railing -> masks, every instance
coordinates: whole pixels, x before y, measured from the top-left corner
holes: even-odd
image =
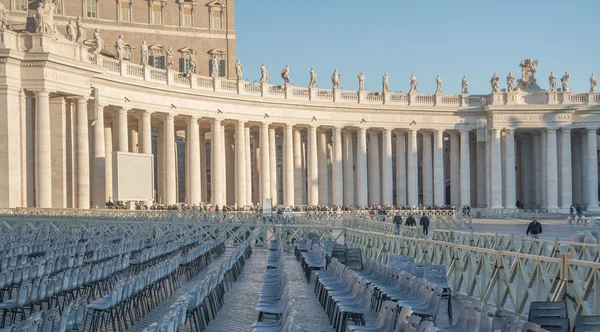
[[[206,77],[198,77],[197,80],[197,84],[200,88],[213,90],[214,88],[214,82],[212,78]]]
[[[342,91],[340,94],[340,96],[341,100],[346,101],[358,102],[358,93],[356,92],[346,91]]]
[[[535,218],[553,215],[557,214],[549,212],[545,209],[498,209],[476,208],[472,208],[470,211],[470,215],[474,218],[509,218],[526,219]]]
[[[174,82],[177,84],[190,86],[190,77],[184,73],[175,73],[174,76]]]
[[[572,94],[571,97],[571,103],[574,104],[587,104],[588,100],[588,94]]]
[[[166,82],[167,80],[167,74],[166,70],[165,70],[153,68],[151,69],[150,70],[150,78],[153,80],[157,81]]]
[[[333,92],[330,90],[326,90],[320,89],[316,91],[316,95],[317,99],[322,100],[333,101]]]
[[[280,97],[284,97],[285,93],[285,89],[283,86],[277,85],[270,85],[268,89],[269,96]]]
[[[506,311],[524,315],[528,313],[530,303],[534,301],[547,301],[566,300],[568,305],[569,316],[573,318],[577,315],[600,315],[600,301],[596,300],[600,283],[600,263],[590,262],[573,259],[569,253],[560,258],[539,256],[463,245],[417,238],[403,237],[381,233],[347,229],[345,233],[346,245],[350,247],[360,247],[365,257],[386,263],[389,255],[396,254],[415,258],[416,262],[427,262],[447,266],[447,276],[453,292],[493,305]]]
[[[310,97],[309,90],[306,88],[289,87],[292,89],[292,96],[299,99],[309,99]]]
[[[103,58],[102,65],[105,68],[112,72],[119,73],[120,73],[120,63],[118,60],[107,58]]]
[[[441,100],[441,104],[444,105],[459,105],[460,103],[461,98],[458,96],[442,96]]]
[[[365,98],[367,102],[374,103],[380,103],[383,101],[383,97],[381,94],[377,93],[368,93]]]
[[[221,80],[221,86],[220,84],[221,90],[228,91],[237,91],[237,82],[235,81],[225,80]]]
[[[143,66],[129,63],[127,65],[127,75],[137,77],[143,78],[144,74],[144,71]]]
[[[96,65],[97,64],[97,60],[96,55],[92,53],[88,53],[88,61],[92,64]]]
[[[409,98],[407,94],[391,94],[390,97],[390,101],[391,103],[407,105],[409,104]]]
[[[466,99],[467,104],[470,106],[484,106],[488,104],[487,99],[487,97],[483,96],[468,96]]]
[[[441,229],[435,229],[432,236],[432,240],[437,241],[482,248],[486,248],[496,250],[515,251],[514,236],[511,234],[487,233],[466,232]]]
[[[261,93],[261,89],[260,84],[256,83],[244,83],[244,92],[247,93],[252,94],[256,94],[260,95]]]

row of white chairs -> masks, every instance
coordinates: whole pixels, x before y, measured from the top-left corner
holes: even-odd
[[[75,330],[80,331],[84,330],[83,324],[85,319],[85,315],[87,302],[87,298],[83,297],[73,301],[60,312],[58,308],[56,308],[35,312],[27,319],[10,326],[0,329],[0,332],[63,332]]]

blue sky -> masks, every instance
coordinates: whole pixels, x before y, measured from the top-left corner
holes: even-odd
[[[434,93],[435,79],[439,73],[444,82],[444,93],[460,93],[461,76],[467,75],[469,82],[469,93],[490,93],[489,79],[495,71],[502,78],[501,89],[506,87],[505,78],[510,70],[518,79],[520,75],[519,61],[530,57],[539,60],[537,79],[543,90],[548,88],[547,78],[552,70],[559,79],[567,69],[571,75],[570,88],[575,92],[587,92],[589,88],[589,77],[592,72],[600,73],[600,0],[480,0],[413,0],[237,0],[235,4],[237,43],[237,56],[244,66],[244,79],[252,81],[260,79],[260,63],[265,62],[272,84],[282,84],[280,73],[285,64],[290,64],[291,84],[299,86],[308,86],[310,68],[314,67],[318,76],[318,88],[331,88],[331,74],[334,68],[342,73],[341,88],[348,90],[357,90],[357,75],[362,69],[366,77],[365,90],[380,91],[382,74],[388,72],[391,90],[408,92],[411,72],[419,78],[419,93]]]

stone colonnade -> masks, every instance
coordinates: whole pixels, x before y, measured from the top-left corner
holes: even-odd
[[[264,198],[272,198],[274,204],[293,205],[447,205],[487,206],[493,208],[514,208],[518,199],[530,207],[564,210],[575,203],[597,210],[598,192],[597,128],[492,128],[487,130],[485,142],[468,129],[411,127],[407,128],[321,125],[316,122],[301,124],[247,121],[222,118],[203,118],[91,103],[83,96],[66,98],[43,91],[27,94],[28,116],[35,119],[24,134],[33,154],[28,155],[27,162],[34,161],[35,172],[27,175],[23,206],[88,208],[103,205],[112,198],[112,151],[155,153],[155,201],[168,205],[183,202],[190,204],[236,205],[240,206],[261,203]],[[88,109],[96,109],[95,121],[88,121]],[[182,164],[179,156],[185,150],[185,159]]]

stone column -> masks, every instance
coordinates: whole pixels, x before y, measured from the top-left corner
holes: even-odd
[[[141,153],[146,154],[152,154],[152,135],[151,116],[152,112],[146,110],[142,112],[142,136]]]
[[[118,122],[117,120],[118,128],[118,144],[117,151],[124,152],[128,152],[128,122],[127,116],[128,110],[121,107],[118,111]]]
[[[461,202],[461,188],[460,181],[461,183],[460,164],[461,155],[460,152],[460,138],[459,134],[455,132],[451,132],[450,135],[450,186],[451,190],[450,197],[450,201],[451,205],[458,206],[462,204],[468,204],[471,202]],[[468,172],[466,176],[470,176]],[[466,144],[468,145],[468,140]],[[466,162],[468,163],[468,159]]]
[[[294,153],[294,147],[293,134],[294,132],[292,124],[286,123],[284,129],[284,140],[283,157],[284,179],[283,184],[284,192],[283,203],[287,206],[294,205],[295,201],[295,197],[294,196],[295,192],[294,181],[295,176]]]
[[[368,153],[368,205],[377,205],[381,204],[380,170],[379,143],[379,130],[370,130],[369,133],[369,145],[367,153]]]
[[[536,131],[532,133],[533,137],[532,139],[533,149],[533,158],[534,182],[535,204],[542,206],[542,188],[541,184],[542,180],[542,164],[541,156],[542,152],[541,139],[540,133]]]
[[[105,158],[104,162],[105,176],[105,182],[106,194],[104,199],[105,203],[112,199],[113,195],[112,176],[112,163],[113,141],[113,122],[111,119],[104,129],[104,140]]]
[[[542,193],[542,207],[547,209],[548,205],[548,197],[547,178],[548,174],[547,173],[547,164],[548,160],[546,152],[548,150],[547,133],[545,130],[542,130],[541,135],[541,159],[542,173],[541,177]]]
[[[208,202],[208,187],[207,166],[206,143],[206,132],[202,130],[199,134],[200,163],[200,187],[201,193],[200,202]]]
[[[587,191],[588,204],[587,211],[599,211],[600,209],[598,205],[598,173],[597,142],[597,127],[587,128],[587,145],[588,165],[587,169],[588,173],[587,181],[588,181]]]
[[[368,192],[369,188],[367,182],[368,175],[367,170],[367,159],[366,136],[366,128],[361,127],[358,129],[357,142],[356,169],[356,186],[357,200],[356,204],[360,207],[368,206]]]
[[[236,196],[235,173],[235,164],[236,162],[234,150],[234,132],[230,130],[226,130],[224,138],[225,138],[224,143],[225,148],[224,161],[225,166],[226,170],[225,182],[226,190],[226,195],[224,199],[224,204],[229,205],[234,205],[236,200]],[[222,125],[223,130],[225,129]]]
[[[340,127],[334,127],[333,132],[333,143],[332,166],[332,205],[343,205],[343,192],[344,188],[342,158],[342,135]]]
[[[583,160],[581,152],[582,141],[581,138],[581,133],[578,131],[571,131],[572,135],[568,137],[571,141],[570,152],[571,158],[568,165],[572,165],[572,169],[568,171],[572,174],[571,180],[568,180],[572,187],[572,196],[570,202],[572,204],[583,203],[582,186],[582,164]],[[563,159],[565,155],[563,151]],[[565,165],[564,161],[561,165]],[[568,209],[571,206],[567,206]]]
[[[444,169],[443,162],[443,130],[435,130],[433,143],[434,143],[433,167],[434,185],[434,204],[440,206],[445,205],[444,193],[445,193]]]
[[[270,190],[271,194],[270,196],[272,199],[272,204],[275,205],[279,204],[277,169],[277,156],[276,139],[276,135],[275,128],[269,128],[269,160],[270,166],[269,164],[270,178]]]
[[[433,205],[433,180],[432,145],[432,136],[430,132],[424,131],[422,133],[423,141],[422,139],[423,145],[422,167],[423,171],[422,175],[423,197],[423,205],[430,206],[428,205]]]
[[[245,201],[244,205],[252,205],[252,180],[251,169],[252,165],[251,160],[251,156],[250,127],[244,127],[244,142],[245,164],[245,178],[246,182],[245,186],[246,194]]]
[[[345,131],[343,134],[344,144],[343,152],[344,156],[343,161],[343,195],[344,205],[353,206],[355,205],[354,196],[354,166],[353,137],[353,133]]]
[[[296,128],[293,132],[293,151],[294,173],[294,205],[303,205],[303,187],[302,182],[303,178],[302,157],[302,153],[301,149],[302,145],[300,128]]]
[[[238,120],[236,125],[235,142],[235,178],[236,188],[235,192],[236,196],[236,202],[238,206],[245,206],[247,203],[247,191],[246,186],[248,185],[246,175],[246,170],[249,169],[246,163],[246,147],[247,145],[245,141],[245,122]]]
[[[264,198],[271,198],[271,186],[270,182],[271,178],[270,175],[270,164],[269,141],[269,123],[261,123],[260,134],[260,151],[261,159],[260,166],[261,188],[261,206]]]
[[[581,145],[580,149],[582,156],[581,188],[582,190],[582,207],[589,205],[589,195],[588,197],[589,189],[589,180],[590,182],[589,176],[590,172],[588,171],[590,163],[589,157],[588,142],[588,128],[583,128],[581,134]]]
[[[174,120],[174,114],[165,114],[164,133],[164,137],[165,141],[164,152],[165,176],[165,189],[164,193],[166,205],[172,205],[177,203],[176,186],[176,162],[175,143]]]
[[[561,145],[560,147],[561,151],[560,178],[561,188],[560,193],[561,209],[563,213],[568,213],[569,209],[572,204],[572,172],[571,149],[571,129],[563,127],[561,130]]]
[[[324,129],[321,129],[318,134],[318,172],[319,204],[325,206],[329,205],[328,198],[328,178],[327,155],[327,135]]]
[[[78,96],[77,101],[76,128],[77,142],[76,156],[77,186],[77,208],[84,209],[90,209],[90,190],[89,153],[88,120],[87,98]]]
[[[387,128],[384,128],[382,137],[383,139],[382,145],[381,168],[381,201],[383,205],[393,205],[393,185],[392,162],[392,136],[391,129]]]
[[[470,196],[471,192],[470,175],[470,147],[469,130],[460,130],[460,138],[461,142],[460,147],[460,205],[470,205],[471,200]]]
[[[515,173],[515,148],[514,129],[505,129],[505,158],[504,156],[505,164],[505,208],[510,209],[516,208],[516,196]]]
[[[318,165],[317,142],[317,126],[311,125],[308,130],[308,172],[307,187],[308,195],[308,205],[319,205],[319,172]]]
[[[200,157],[200,146],[198,118],[192,115],[188,120],[188,130],[187,140],[189,148],[187,157],[189,161],[188,163],[189,169],[188,173],[189,177],[189,181],[188,182],[189,188],[186,188],[188,192],[188,202],[192,205],[194,204],[199,205],[201,201],[201,196]],[[145,127],[143,131],[145,137]]]
[[[223,152],[221,130],[221,119],[217,119],[213,119],[211,134],[212,134],[211,145],[211,201],[212,205],[217,206],[221,209],[223,205],[223,158],[222,160]]]
[[[502,203],[502,184],[501,161],[501,149],[500,134],[501,134],[499,129],[491,129],[491,157],[490,161],[491,165],[491,208],[496,209],[503,208]]]
[[[547,207],[549,211],[558,211],[558,167],[557,144],[556,128],[548,128],[546,134],[547,143],[546,144],[547,149],[546,154],[546,159],[547,163],[546,170]]]
[[[93,193],[93,205],[99,208],[105,208],[106,198],[106,169],[105,160],[106,156],[105,145],[104,107],[103,105],[98,105],[97,110],[97,118],[94,127],[94,155],[93,178],[94,182]]]
[[[401,132],[397,132],[396,135],[396,205],[407,205],[406,174],[406,143],[405,134]]]
[[[417,129],[409,129],[408,136],[407,166],[407,185],[408,205],[414,207],[418,206],[418,165],[417,142]]]
[[[477,205],[482,206],[487,204],[487,190],[488,184],[486,172],[486,158],[487,160],[486,151],[487,141],[485,142],[476,142],[476,180],[477,178],[476,184],[477,196],[476,201]],[[489,140],[489,137],[486,139]],[[461,148],[463,147],[461,144]]]
[[[37,111],[35,116],[36,122],[35,143],[36,156],[35,161],[36,175],[35,179],[36,183],[36,196],[37,207],[42,208],[52,208],[52,183],[51,160],[51,141],[50,118],[49,93],[47,90],[36,91],[36,101]]]

